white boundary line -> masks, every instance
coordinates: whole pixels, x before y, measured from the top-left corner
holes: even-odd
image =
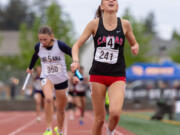
[[[18,135],[16,134],[22,131],[36,122],[36,119],[33,119],[33,120],[27,123],[26,125],[22,126],[16,130],[8,134],[9,135]]]
[[[20,118],[22,116],[17,116],[15,117],[7,118],[0,121],[0,124],[3,124],[8,122],[13,121],[16,119]]]
[[[125,135],[115,129],[114,132],[118,135]],[[93,120],[92,116],[88,113],[86,115],[92,120]],[[108,127],[106,126],[108,126],[106,122],[105,122],[103,126],[106,128]]]

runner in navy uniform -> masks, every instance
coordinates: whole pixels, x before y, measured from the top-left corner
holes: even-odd
[[[65,59],[64,55],[67,54],[71,57],[71,48],[64,43],[54,38],[53,33],[50,27],[46,26],[42,26],[39,31],[38,36],[40,42],[35,45],[35,51],[33,56],[29,67],[27,70],[28,73],[32,73],[32,69],[34,66],[37,59],[40,58],[42,70],[40,77],[41,79],[41,83],[43,91],[45,98],[45,113],[46,117],[47,129],[44,133],[43,135],[52,135],[52,128],[53,104],[53,91],[55,88],[57,108],[57,113],[58,129],[56,126],[55,131],[57,135],[62,135],[63,126],[65,111],[66,104],[67,100],[66,93],[68,86],[68,77],[66,67]]]
[[[78,40],[74,45],[72,49],[73,63],[71,64],[71,68],[72,72],[79,68],[79,59],[78,55],[79,53],[79,49],[90,36],[93,35],[94,43],[94,57],[91,69],[90,70],[90,80],[92,87],[92,100],[94,115],[94,120],[93,124],[92,135],[102,135],[102,129],[105,118],[105,106],[104,108],[106,91],[108,87],[109,103],[109,121],[107,131],[107,135],[112,135],[115,128],[118,123],[120,116],[124,99],[124,95],[126,78],[125,68],[124,51],[124,47],[125,37],[126,37],[131,47],[131,50],[134,55],[137,55],[139,50],[139,46],[136,40],[131,27],[129,21],[122,19],[117,17],[116,14],[118,10],[118,4],[117,0],[101,0],[101,4],[98,9],[96,14],[96,18],[89,22],[84,31]]]

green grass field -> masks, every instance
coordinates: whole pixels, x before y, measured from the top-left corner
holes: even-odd
[[[126,113],[122,113],[120,122],[119,123],[120,126],[130,131],[136,135],[180,135],[180,122],[170,121],[166,120],[162,121],[158,121],[150,120],[150,116],[152,116],[152,113],[144,112],[124,112]]]

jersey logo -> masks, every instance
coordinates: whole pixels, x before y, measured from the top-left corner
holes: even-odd
[[[118,34],[122,31],[119,30],[117,30],[116,33]]]
[[[97,41],[97,45],[100,46],[105,44],[106,46],[106,47],[110,48],[114,48],[115,46],[115,44],[117,44],[121,46],[122,44],[123,46],[124,41],[123,43],[124,39],[122,37],[116,36],[109,36],[105,37],[107,36],[101,36],[103,37],[98,37]]]

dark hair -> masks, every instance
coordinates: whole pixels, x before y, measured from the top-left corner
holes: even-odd
[[[45,34],[52,35],[53,33],[52,29],[50,28],[52,27],[46,26],[42,26],[39,30],[39,32],[37,33],[41,34]]]
[[[101,6],[99,5],[98,9],[96,11],[95,18],[99,18],[103,16],[102,15]]]

